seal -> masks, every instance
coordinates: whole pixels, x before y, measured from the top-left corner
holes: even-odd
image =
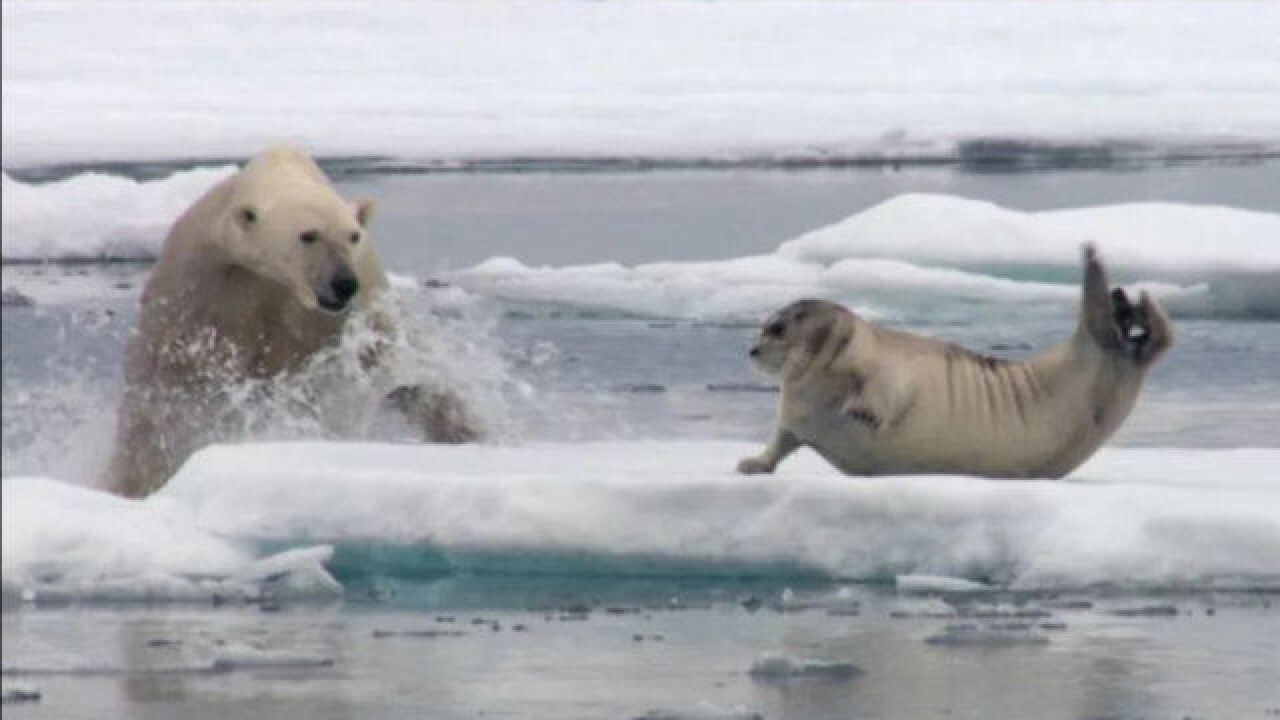
[[[1094,246],[1086,244],[1078,326],[1071,338],[1026,361],[1013,361],[979,354],[948,342],[876,325],[833,303],[810,299],[797,301],[776,312],[763,325],[749,355],[759,370],[782,381],[775,436],[762,454],[741,460],[739,473],[771,473],[781,460],[801,446],[809,446],[844,473],[866,475],[913,474],[966,474],[1000,478],[1061,478],[1089,458],[1126,419],[1139,394],[1146,372],[1172,344],[1172,328],[1165,311],[1144,290],[1135,304],[1122,288],[1109,289],[1107,274]]]

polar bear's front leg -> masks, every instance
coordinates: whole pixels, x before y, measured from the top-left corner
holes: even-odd
[[[748,474],[772,473],[783,459],[800,447],[800,443],[793,433],[783,430],[778,430],[773,440],[767,447],[764,452],[757,456],[745,458],[739,462],[737,469],[739,473]]]
[[[159,409],[140,405],[135,391],[128,390],[119,413],[115,447],[106,474],[105,489],[115,494],[131,498],[144,498],[163,485],[186,456],[175,458],[174,444],[176,439],[172,435],[173,423],[157,422],[157,417],[166,417]]]
[[[430,389],[422,385],[404,385],[396,388],[389,393],[386,399],[393,408],[405,415],[409,422],[420,429],[425,440],[432,442],[457,444],[478,441],[482,435],[480,424],[461,397],[451,391]]]

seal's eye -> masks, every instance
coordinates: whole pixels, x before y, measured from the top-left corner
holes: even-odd
[[[775,321],[765,326],[764,331],[764,335],[771,337],[781,337],[785,331],[785,324],[779,321]]]
[[[314,244],[318,239],[318,233],[315,231],[307,231],[300,234],[299,239],[303,244]]]
[[[362,235],[358,232],[354,232],[349,236],[350,243],[354,245],[359,243]]]

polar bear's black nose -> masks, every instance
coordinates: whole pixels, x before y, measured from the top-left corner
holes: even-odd
[[[355,275],[347,271],[343,271],[335,275],[330,282],[330,286],[339,304],[344,305],[355,295],[359,288],[359,282]]]

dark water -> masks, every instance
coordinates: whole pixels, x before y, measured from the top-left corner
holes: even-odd
[[[382,175],[340,178],[338,184],[346,195],[376,197],[379,210],[377,228],[379,247],[391,268],[420,275],[467,267],[496,255],[516,257],[528,264],[561,265],[612,261],[626,264],[660,261],[716,260],[771,251],[782,241],[839,220],[896,195],[908,192],[941,193],[989,201],[1016,210],[1035,211],[1128,202],[1167,202],[1223,205],[1262,211],[1280,211],[1280,159],[1235,165],[1163,165],[1128,171],[1096,170],[1026,173],[960,173],[941,169],[770,171],[752,170],[569,174]]]
[[[356,599],[340,607],[208,610],[177,608],[5,612],[5,687],[38,688],[40,702],[5,707],[5,717],[85,718],[632,718],[636,717],[903,718],[1269,718],[1280,712],[1274,650],[1280,627],[1275,598],[1241,595],[1074,598],[1016,603],[954,600],[952,604],[855,587],[833,595],[830,589],[801,588],[799,598],[821,598],[813,607],[779,611],[777,589],[735,585],[707,590],[658,579],[609,592],[611,585],[530,580],[486,585],[482,579],[454,578],[429,587],[436,597],[405,610],[377,610]],[[947,625],[1004,626],[987,645],[948,640]],[[812,668],[792,677],[749,672],[767,655],[779,655]],[[534,586],[541,605],[512,610],[504,592],[527,593]],[[457,605],[449,601],[477,582],[492,600]]]
[[[996,597],[1002,608],[1048,608],[1012,641],[968,646],[926,642],[959,618],[932,617],[940,612],[973,614],[963,601],[947,606],[872,586],[848,588],[858,612],[832,615],[828,604],[795,613],[769,610],[787,587],[829,599],[838,588],[814,579],[724,580],[455,575],[400,582],[344,572],[348,596],[333,607],[8,608],[3,615],[5,687],[27,682],[43,693],[40,702],[5,705],[5,716],[61,718],[636,717],[793,717],[1280,718],[1280,620],[1274,595],[1198,591],[1153,597],[1131,592],[1087,594],[1076,608],[1049,607],[1051,598]],[[835,221],[902,191],[946,192],[1029,210],[1143,200],[1223,204],[1272,211],[1279,210],[1280,165],[1274,163],[1018,174],[979,174],[925,169],[786,172],[750,170],[580,174],[355,175],[339,179],[341,192],[378,198],[377,238],[389,270],[421,279],[497,255],[514,255],[528,264],[720,259],[767,251],[793,235]],[[762,439],[777,398],[743,360],[751,326],[489,301],[474,311],[492,323],[491,342],[516,379],[536,390],[538,407],[514,404],[528,438],[569,440],[629,437]],[[30,282],[35,272],[73,289],[98,278],[117,293],[3,310],[4,471],[90,480],[109,445],[123,342],[133,322],[141,268],[5,268],[4,284]],[[1276,446],[1280,421],[1280,323],[1183,318],[1175,351],[1152,373],[1139,406],[1114,443],[1165,446]],[[985,313],[954,323],[914,317],[903,325],[1003,355],[1030,354],[1068,333],[1074,320]],[[854,664],[861,671],[841,678],[767,678],[747,673],[762,653]],[[463,636],[411,637],[394,632],[456,631]],[[1048,643],[1023,641],[1032,632]]]

